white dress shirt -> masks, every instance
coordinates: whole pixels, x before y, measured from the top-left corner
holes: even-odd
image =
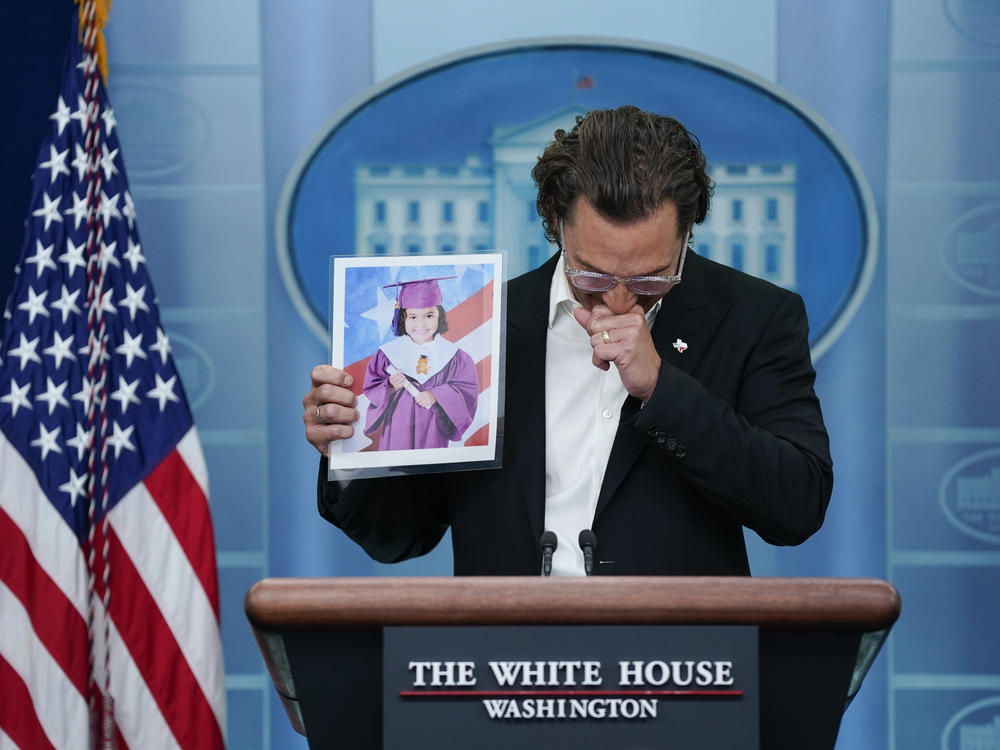
[[[603,371],[593,366],[589,333],[574,319],[573,310],[581,306],[572,294],[560,255],[551,283],[545,369],[545,424],[546,432],[545,529],[556,534],[558,542],[553,558],[552,575],[585,575],[583,554],[578,544],[579,531],[591,528],[606,467],[619,423],[621,409],[627,396],[615,366]],[[647,325],[651,327],[660,306],[659,302],[646,314]],[[600,557],[600,538],[596,554]]]

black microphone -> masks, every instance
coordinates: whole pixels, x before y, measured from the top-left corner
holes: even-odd
[[[539,545],[542,555],[542,564],[541,575],[546,577],[551,575],[553,554],[557,547],[558,542],[555,533],[550,531],[544,531],[539,540]]]
[[[597,542],[594,532],[590,529],[585,529],[580,532],[578,540],[579,545],[583,553],[585,573],[588,576],[592,575],[593,565],[593,557]]]

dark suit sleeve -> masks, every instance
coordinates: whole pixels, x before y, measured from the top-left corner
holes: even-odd
[[[736,521],[756,531],[764,540],[777,544],[800,544],[821,526],[832,491],[832,467],[828,439],[814,385],[815,373],[810,361],[807,320],[800,296],[784,293],[760,326],[740,329],[744,338],[753,336],[725,354],[716,352],[712,365],[736,368],[739,372],[734,394],[713,394],[695,378],[664,362],[653,397],[629,422],[704,496]]]
[[[440,475],[353,480],[342,490],[338,482],[327,480],[327,461],[325,457],[320,462],[317,491],[318,510],[321,516],[342,530],[374,559],[384,563],[396,562],[428,553],[438,544],[448,527],[444,483]]]

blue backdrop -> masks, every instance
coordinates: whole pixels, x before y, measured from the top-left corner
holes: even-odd
[[[824,529],[801,548],[772,548],[750,538],[753,569],[757,575],[875,576],[890,579],[903,593],[904,615],[845,719],[838,747],[853,750],[1000,747],[1000,649],[996,635],[1000,562],[1000,229],[1000,156],[995,133],[1000,100],[1000,6],[957,0],[716,0],[620,0],[616,3],[511,1],[494,7],[448,0],[407,4],[403,0],[155,1],[116,2],[107,31],[111,72],[109,85],[152,277],[205,447],[219,550],[230,745],[239,748],[304,748],[277,702],[242,614],[242,598],[250,583],[265,576],[448,574],[448,549],[390,569],[373,563],[315,515],[316,455],[301,436],[301,404],[311,366],[328,358],[324,344],[308,329],[282,281],[275,237],[282,189],[300,157],[351,99],[413,66],[473,45],[566,34],[623,38],[680,47],[749,71],[798,98],[823,118],[859,164],[873,195],[880,241],[874,280],[850,324],[818,362],[818,389],[830,429],[836,476],[835,493]],[[2,291],[7,289],[24,219],[30,163],[54,100],[57,74],[73,6],[67,1],[13,5],[21,33],[9,33],[4,101],[18,101],[1,125],[5,145],[23,136],[23,168],[5,156]],[[727,101],[696,126],[712,159],[725,160],[702,130],[726,129]],[[844,285],[818,286],[811,306],[833,306]],[[48,23],[54,36],[44,48],[27,30]],[[324,279],[326,266],[304,272]]]

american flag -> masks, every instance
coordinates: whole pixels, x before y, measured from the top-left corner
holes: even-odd
[[[60,94],[39,154],[15,285],[5,309],[0,357],[0,747],[39,748],[218,748],[224,745],[225,697],[219,626],[219,596],[205,462],[156,303],[136,225],[136,211],[125,174],[115,118],[97,69],[93,28],[81,44],[75,23]]]

